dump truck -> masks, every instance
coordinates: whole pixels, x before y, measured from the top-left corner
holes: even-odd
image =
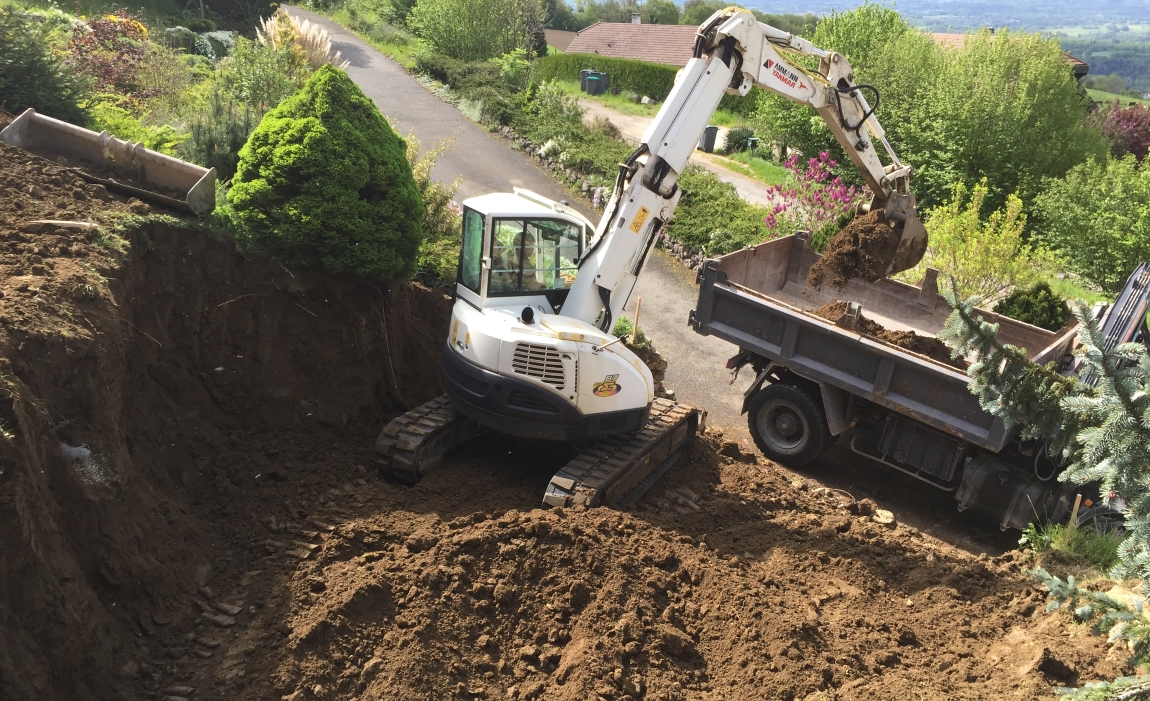
[[[749,365],[757,375],[744,396],[743,408],[754,443],[770,460],[796,468],[815,460],[841,438],[855,455],[905,474],[941,490],[953,492],[959,510],[973,509],[994,519],[1000,527],[1022,529],[1038,518],[1061,520],[1069,513],[1074,488],[1055,479],[1063,466],[1051,458],[1045,441],[1019,441],[1019,426],[1011,426],[982,409],[962,365],[940,354],[926,355],[885,340],[877,330],[912,332],[927,340],[935,337],[953,310],[938,291],[938,272],[929,268],[918,286],[887,278],[872,282],[852,278],[843,289],[808,285],[808,271],[821,258],[802,232],[705,261],[698,272],[699,296],[688,322],[697,333],[727,340],[740,350],[726,364],[734,373]],[[1072,349],[1079,328],[1074,320],[1055,333],[980,308],[979,314],[999,327],[999,340],[1026,349],[1030,359],[1038,363],[1056,362],[1066,372],[1074,371]],[[1142,264],[1115,303],[1096,308],[1109,344],[1145,338],[1150,269]],[[1081,518],[1115,518],[1099,509],[1081,511]],[[833,322],[823,310],[836,303],[843,312]]]

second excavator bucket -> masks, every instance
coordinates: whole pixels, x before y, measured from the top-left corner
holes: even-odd
[[[920,262],[926,251],[928,242],[927,231],[918,216],[914,194],[894,194],[886,201],[885,212],[887,220],[897,222],[896,231],[900,232],[900,239],[896,250],[887,267],[886,273],[887,277],[912,268]]]
[[[141,144],[115,138],[106,132],[99,133],[37,113],[29,108],[0,132],[0,141],[72,168],[79,176],[90,182],[102,184],[108,188],[201,216],[209,215],[215,207],[215,171],[146,148]]]

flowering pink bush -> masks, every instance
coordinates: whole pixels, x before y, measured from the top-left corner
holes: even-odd
[[[1150,106],[1142,105],[1132,105],[1121,109],[1117,102],[1098,111],[1092,120],[1112,143],[1112,151],[1117,158],[1131,152],[1140,161],[1145,158],[1150,147]]]
[[[72,32],[69,63],[79,72],[92,78],[97,91],[116,91],[134,98],[141,99],[151,96],[142,88],[139,74],[144,65],[147,54],[147,28],[123,9],[115,13],[87,20],[85,24],[76,26]]]
[[[815,158],[808,159],[804,167],[797,155],[789,157],[784,165],[792,173],[792,181],[785,184],[767,187],[767,194],[775,203],[763,221],[771,231],[780,233],[785,229],[804,229],[810,232],[817,249],[832,234],[838,218],[851,211],[859,195],[855,187],[844,185],[840,177],[833,174],[837,163],[829,157],[828,152],[822,152]]]

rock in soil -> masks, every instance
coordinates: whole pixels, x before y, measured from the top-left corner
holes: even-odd
[[[850,279],[857,278],[870,282],[884,278],[898,248],[902,231],[902,223],[888,223],[882,210],[876,210],[855,219],[829,240],[820,259],[812,266],[808,274],[807,283],[818,290],[828,285],[835,289],[843,289]]]

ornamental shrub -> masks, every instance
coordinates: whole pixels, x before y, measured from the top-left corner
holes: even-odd
[[[1150,148],[1150,106],[1142,105],[1131,105],[1125,108],[1119,107],[1117,102],[1097,112],[1093,117],[1093,121],[1101,127],[1103,134],[1111,141],[1111,151],[1114,156],[1119,158],[1129,153],[1134,154],[1139,161],[1144,160]]]
[[[151,96],[141,83],[141,70],[146,62],[148,43],[148,30],[141,22],[123,9],[116,13],[90,19],[85,24],[73,27],[70,45],[70,64],[77,72],[89,76],[97,89],[107,92],[118,92],[139,99]]]
[[[841,227],[839,223],[853,210],[861,194],[854,186],[846,186],[835,172],[837,163],[824,151],[816,158],[809,158],[804,162],[796,155],[790,156],[784,164],[792,175],[785,183],[767,187],[767,196],[775,203],[765,218],[765,223],[770,231],[805,230],[811,234],[811,246],[820,252],[830,239]]]
[[[1062,328],[1070,318],[1071,313],[1064,300],[1052,291],[1047,282],[1041,282],[1029,288],[1016,290],[995,305],[992,311],[1051,331],[1056,331]]]
[[[406,155],[406,146],[374,105],[344,72],[328,64],[317,70],[301,90],[267,113],[242,150],[229,198],[240,229],[240,237],[286,262],[382,280],[412,276],[423,235],[422,223],[424,207]]]
[[[665,229],[665,236],[693,249],[701,251],[710,256],[722,255],[767,240],[773,233],[763,221],[771,210],[745,201],[732,184],[724,182],[715,174],[692,164],[686,167],[678,181],[683,194],[674,216]]]
[[[53,52],[50,41],[51,25],[13,8],[0,8],[0,106],[10,113],[17,114],[30,107],[49,116],[83,125],[88,120],[88,111],[82,106],[90,96],[88,82],[69,68]]]
[[[727,154],[743,152],[749,150],[749,139],[754,137],[754,130],[746,127],[733,127],[727,132],[724,150]]]

